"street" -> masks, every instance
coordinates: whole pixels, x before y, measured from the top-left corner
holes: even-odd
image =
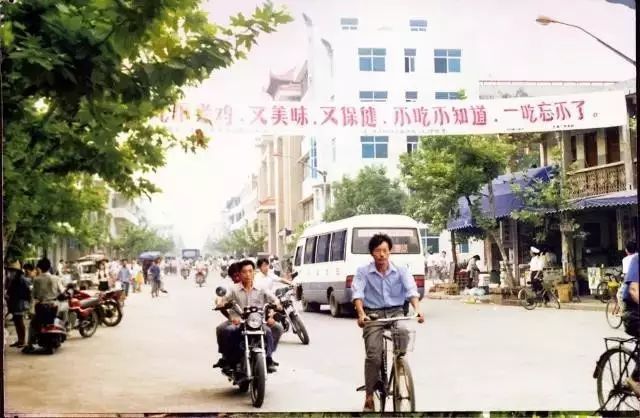
[[[115,328],[100,327],[93,337],[83,340],[76,331],[54,356],[25,355],[12,348],[6,348],[5,367],[6,411],[26,413],[139,412],[254,411],[248,394],[240,394],[212,364],[218,359],[214,328],[224,318],[211,310],[215,285],[220,282],[210,277],[205,287],[198,289],[192,281],[173,276],[167,279],[168,293],[151,300],[149,286],[127,298],[123,322]],[[602,312],[537,309],[529,312],[517,306],[468,305],[458,301],[423,300],[427,320],[423,326],[415,325],[417,332],[415,350],[409,356],[415,383],[418,410],[597,410],[596,383],[592,375],[597,358],[604,351],[603,336],[623,335],[622,331],[609,329]],[[280,364],[279,371],[268,376],[266,399],[261,411],[361,411],[364,395],[354,390],[362,384],[364,351],[360,330],[352,319],[334,319],[325,311],[318,314],[302,314],[312,342],[304,347],[293,333],[285,334],[274,357]]]

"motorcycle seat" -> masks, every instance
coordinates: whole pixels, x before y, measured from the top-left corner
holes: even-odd
[[[94,306],[98,305],[100,301],[98,298],[92,298],[94,297],[86,299],[80,301],[80,307],[83,309],[93,306]]]

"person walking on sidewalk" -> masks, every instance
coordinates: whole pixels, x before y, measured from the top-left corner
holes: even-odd
[[[106,261],[101,261],[98,266],[97,274],[98,286],[98,291],[109,291],[109,274],[107,270]]]
[[[17,341],[9,346],[14,347],[21,348],[25,346],[26,332],[24,321],[24,315],[29,311],[31,300],[31,291],[28,282],[17,260],[8,266],[7,273],[8,286],[7,291],[7,303],[8,311],[12,316],[12,320],[15,326],[17,337]]]
[[[127,264],[127,260],[123,259],[121,262],[121,268],[118,274],[117,279],[120,283],[126,299],[128,297],[129,291],[131,285],[132,273]]]
[[[154,262],[148,270],[148,274],[152,284],[152,297],[159,297],[159,291],[162,291],[164,293],[168,293],[163,287],[161,270],[160,265],[162,261],[162,257],[159,257],[154,260]]]

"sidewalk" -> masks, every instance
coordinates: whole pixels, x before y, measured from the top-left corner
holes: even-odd
[[[595,311],[600,311],[604,312],[606,309],[606,303],[603,303],[591,296],[582,296],[580,302],[561,303],[561,309],[572,310]],[[498,295],[488,295],[481,298],[476,298],[476,303],[487,304],[497,304],[509,306],[520,306],[520,302],[516,299],[500,299]],[[428,292],[428,289],[425,289],[427,299],[464,301],[466,299],[472,299],[473,297],[466,295],[448,295],[443,292]]]

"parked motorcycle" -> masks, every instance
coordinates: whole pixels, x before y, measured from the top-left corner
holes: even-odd
[[[262,309],[258,307],[248,307],[243,310],[241,316],[240,329],[244,339],[244,355],[237,365],[222,369],[222,373],[235,385],[239,386],[241,392],[250,391],[253,407],[261,407],[264,401],[267,374],[265,334],[262,327],[265,322],[265,313],[270,309],[275,309],[274,305],[266,304]],[[227,292],[225,288],[219,286],[215,293],[223,298]],[[228,303],[223,309],[235,308],[240,311],[238,304]],[[214,308],[220,312],[220,308]]]
[[[100,321],[96,308],[100,305],[100,298],[96,297],[92,297],[83,299],[78,299],[75,295],[75,291],[72,284],[64,291],[69,304],[68,323],[65,325],[67,329],[77,329],[83,338],[88,338],[95,334]]]
[[[117,326],[122,321],[123,315],[122,306],[123,290],[118,289],[104,292],[98,293],[99,303],[96,309],[100,323],[109,327]],[[92,296],[84,291],[78,290],[74,288],[74,297],[82,301],[91,298]]]
[[[282,324],[285,332],[287,332],[291,328],[293,333],[296,334],[304,345],[308,345],[310,341],[308,333],[302,319],[296,309],[294,303],[294,298],[295,286],[291,285],[283,288],[276,289],[275,293],[279,300],[283,308],[283,312],[277,312],[274,318]]]

